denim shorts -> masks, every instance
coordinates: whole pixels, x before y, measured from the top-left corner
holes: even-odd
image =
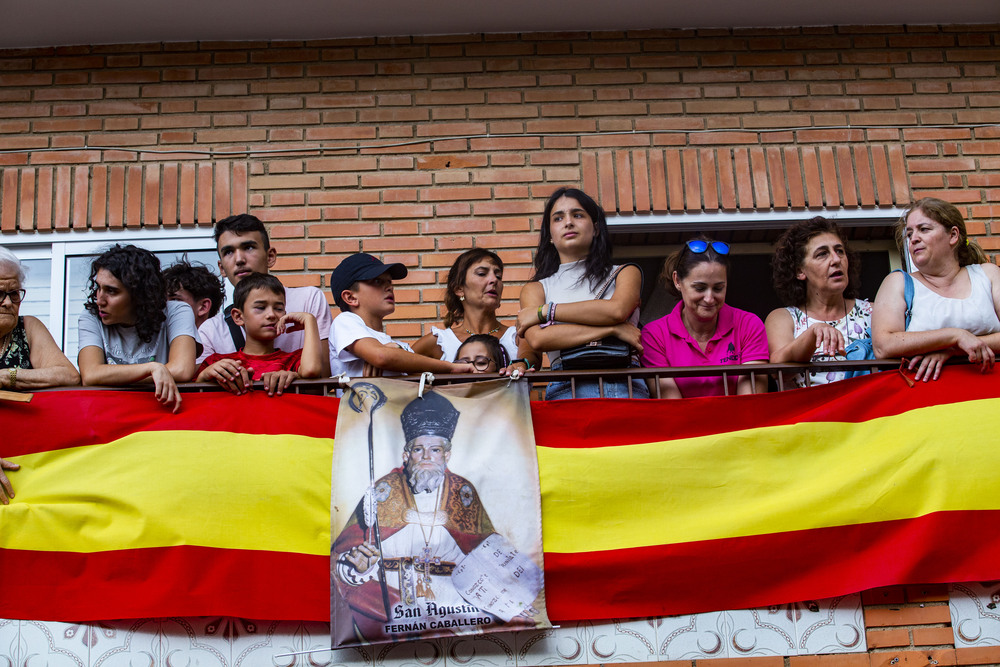
[[[558,381],[549,383],[546,389],[545,400],[560,400],[574,398],[570,381]],[[629,392],[628,381],[624,380],[603,381],[604,398],[629,398]],[[589,381],[575,380],[576,392],[575,398],[596,398],[601,396],[599,384],[597,380]],[[646,383],[641,380],[632,380],[632,398],[649,398],[649,392]],[[561,360],[557,359],[551,366],[552,370],[562,370]]]

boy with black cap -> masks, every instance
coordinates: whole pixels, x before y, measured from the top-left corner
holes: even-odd
[[[340,364],[348,376],[354,377],[390,374],[429,372],[446,373],[473,373],[473,364],[459,364],[415,354],[406,343],[396,341],[383,332],[383,319],[396,310],[392,281],[407,277],[407,268],[400,263],[386,264],[368,253],[356,253],[346,258],[332,273],[330,285],[335,303],[343,312],[334,319],[329,338],[331,365]]]

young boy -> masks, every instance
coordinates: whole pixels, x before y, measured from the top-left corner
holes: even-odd
[[[232,320],[246,331],[246,343],[242,350],[230,353],[212,353],[201,365],[197,378],[199,382],[215,381],[232,393],[240,394],[251,390],[251,380],[262,380],[269,396],[279,395],[297,378],[319,378],[322,372],[322,351],[316,319],[311,313],[285,313],[285,289],[277,278],[268,274],[252,273],[242,278],[235,288]],[[299,328],[304,332],[304,346],[291,353],[275,349],[275,340],[280,334]]]
[[[343,366],[347,375],[352,377],[390,374],[430,372],[443,373],[473,373],[475,367],[470,363],[461,364],[434,359],[417,354],[405,343],[395,341],[383,332],[383,319],[395,311],[395,305],[392,281],[404,278],[407,274],[406,267],[398,263],[386,265],[370,254],[357,253],[348,257],[332,272],[330,285],[334,300],[342,313],[334,319],[329,338],[331,359],[339,361]]]
[[[205,266],[192,264],[185,258],[177,261],[162,272],[166,283],[168,300],[181,301],[190,305],[195,315],[195,324],[198,328],[206,321],[218,313],[223,304],[225,293],[221,280]]]

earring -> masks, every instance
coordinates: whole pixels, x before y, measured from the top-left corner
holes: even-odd
[[[460,302],[464,302],[465,298],[464,295],[459,297]]]

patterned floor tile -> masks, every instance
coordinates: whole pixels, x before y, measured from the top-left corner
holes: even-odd
[[[515,633],[516,653],[516,660],[518,667],[529,667],[535,665],[569,665],[586,663],[588,656],[587,647],[593,636],[592,628],[585,624],[574,622],[543,630],[526,630]]]
[[[445,652],[446,667],[515,667],[516,638],[514,632],[508,632],[458,637],[442,640],[442,645]]]
[[[445,639],[404,642],[395,644],[384,644],[372,646],[373,667],[445,667],[445,646],[449,640]]]
[[[861,595],[858,593],[839,597],[798,603],[795,614],[796,640],[799,654],[817,654],[867,652],[867,647]]]
[[[728,622],[723,611],[698,614],[660,618],[661,625],[657,627],[658,660],[687,660],[728,657],[727,638],[729,634]]]
[[[20,664],[20,657],[22,652],[19,643],[20,634],[19,629],[19,621],[7,619],[0,619],[0,665],[6,666]]]
[[[216,635],[207,635],[201,630],[202,618],[168,618],[161,620],[158,636],[149,636],[154,645],[162,641],[165,647],[160,663],[164,667],[171,665],[188,665],[202,667],[228,667],[230,663],[231,644],[224,638]]]
[[[794,615],[783,607],[761,608],[727,611],[728,625],[729,632],[726,636],[729,657],[791,655],[796,653]]]
[[[657,660],[656,635],[657,626],[655,619],[633,619],[631,620],[616,620],[593,623],[593,636],[588,645],[588,661],[593,664],[624,662],[644,662]]]
[[[157,667],[162,664],[168,650],[168,640],[160,633],[161,619],[139,619],[109,622],[104,625],[109,630],[91,649],[91,667],[127,667],[133,665],[139,665]]]
[[[950,588],[949,605],[956,647],[991,646],[1000,645],[1000,581],[952,584]]]
[[[233,667],[254,667],[263,664],[279,667],[330,667],[336,665],[351,665],[355,667],[364,667],[371,664],[370,653],[351,649],[330,651],[329,623],[318,622],[274,621],[251,621],[244,619],[231,619],[240,622],[237,631],[241,633],[233,639]]]
[[[88,626],[55,622],[29,621],[20,621],[20,644],[24,649],[18,664],[24,667],[32,667],[36,665],[45,665],[53,667],[88,667],[90,663],[90,647],[86,639]]]

